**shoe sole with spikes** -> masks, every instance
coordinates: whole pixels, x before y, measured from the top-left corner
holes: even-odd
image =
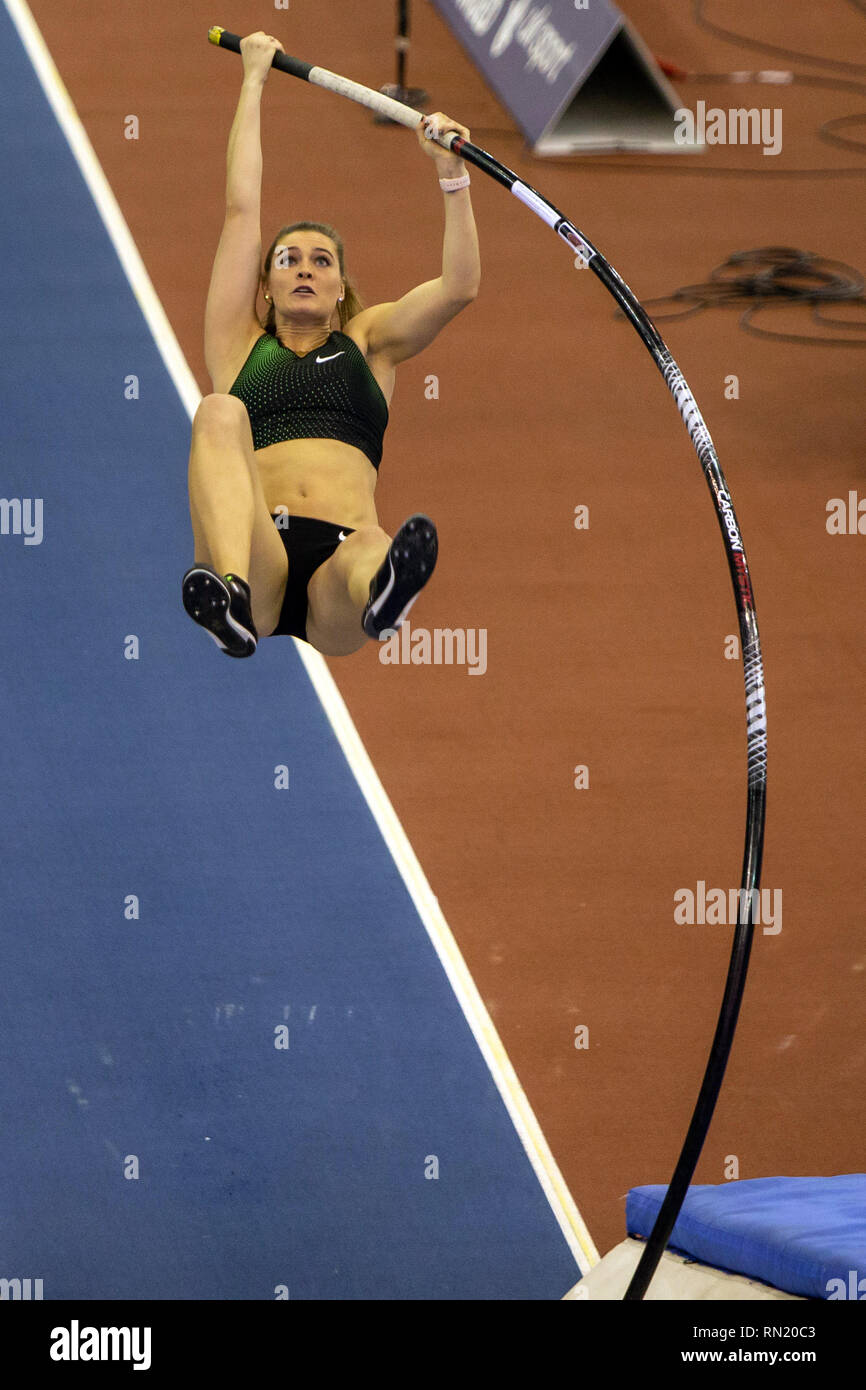
[[[207,631],[224,654],[238,658],[250,657],[256,651],[258,636],[251,615],[248,585],[233,575],[221,576],[208,565],[196,565],[185,573],[182,583],[183,605],[190,617]]]
[[[438,553],[438,540],[435,524],[424,514],[415,514],[402,525],[392,540],[386,559],[371,582],[369,599],[362,620],[363,629],[369,637],[385,641],[384,634],[397,630],[433,573]]]

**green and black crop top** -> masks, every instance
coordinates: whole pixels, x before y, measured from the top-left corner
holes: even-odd
[[[255,450],[289,439],[331,438],[359,447],[378,470],[382,455],[382,443],[389,416],[388,404],[357,343],[341,331],[333,331],[324,345],[300,357],[267,332],[258,338],[229,392],[245,403],[250,419]]]

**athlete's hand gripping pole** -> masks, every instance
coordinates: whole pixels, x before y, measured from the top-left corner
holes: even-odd
[[[414,130],[429,119],[427,115],[405,104],[333,72],[281,52],[275,52],[272,67],[359,103],[395,122]],[[482,170],[519,196],[551,226],[563,219],[536,193],[518,180],[516,175],[483,150],[455,132],[451,131],[432,138],[445,149]],[[214,25],[208,32],[209,42],[240,54],[240,37]],[[594,250],[570,228],[577,240],[572,243],[587,263]]]
[[[280,52],[276,52],[271,66],[299,78],[327,88],[370,108],[394,121],[415,130],[424,119],[425,115],[396,100],[325,69]],[[208,32],[209,42],[240,54],[241,37],[214,25]],[[450,148],[447,138],[439,141],[446,148]]]

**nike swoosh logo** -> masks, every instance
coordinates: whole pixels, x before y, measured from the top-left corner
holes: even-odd
[[[343,355],[344,349],[339,352],[323,358],[317,355],[316,360],[317,363],[322,363],[331,360],[340,355]]]

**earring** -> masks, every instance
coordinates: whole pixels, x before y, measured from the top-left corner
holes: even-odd
[[[266,293],[264,293],[264,298],[266,302],[270,302],[270,296]]]

